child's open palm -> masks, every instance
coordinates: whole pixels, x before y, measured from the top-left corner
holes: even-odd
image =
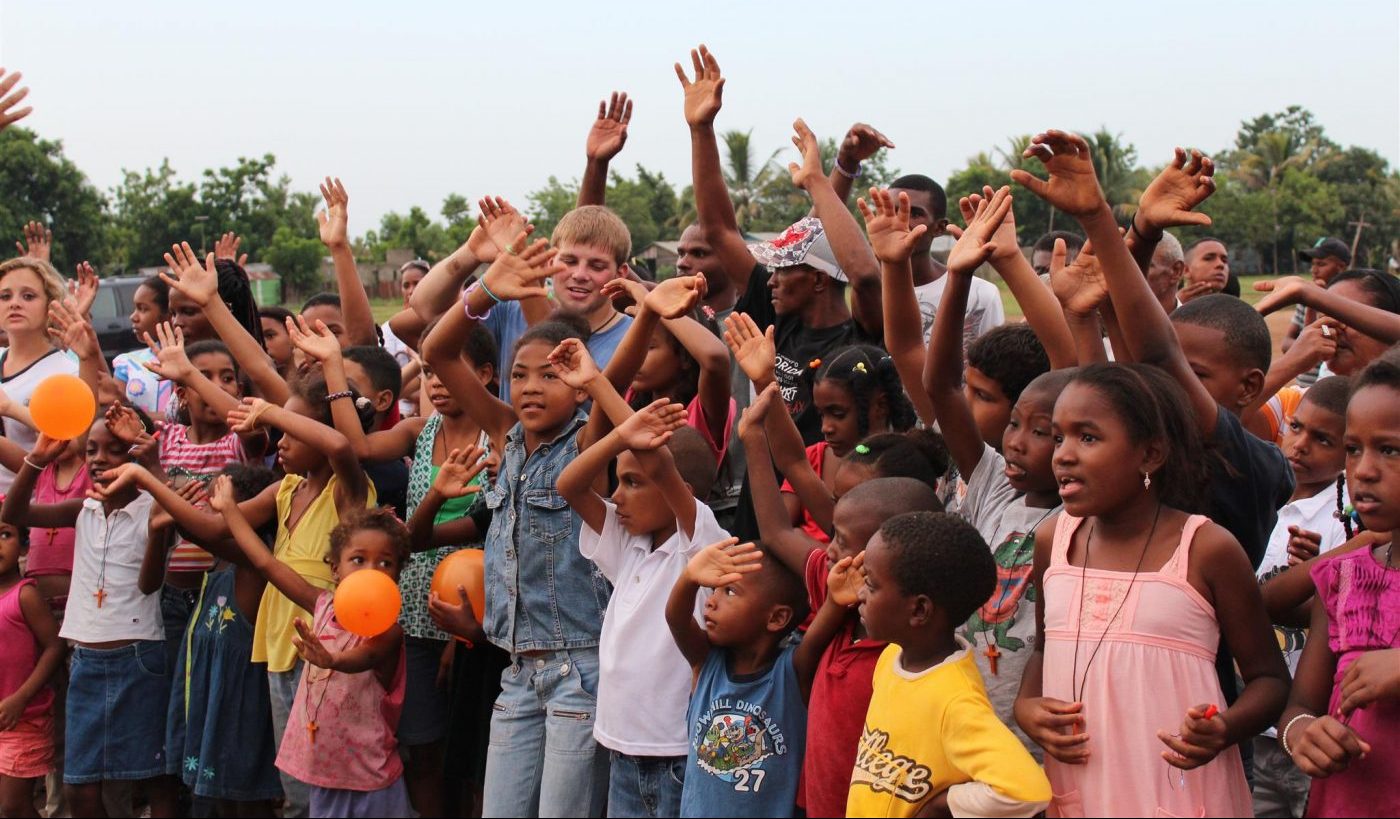
[[[1212,222],[1209,215],[1193,211],[1215,191],[1213,160],[1192,149],[1189,160],[1185,151],[1177,146],[1173,159],[1148,186],[1140,198],[1136,217],[1149,232],[1177,226],[1209,226]]]
[[[864,582],[864,551],[856,555],[841,558],[831,568],[828,574],[828,595],[836,604],[848,608],[859,605],[859,591]]]
[[[232,481],[228,475],[220,475],[215,478],[210,488],[209,502],[212,509],[225,515],[237,507],[237,502]]]
[[[540,283],[562,270],[563,266],[554,261],[557,253],[544,239],[537,240],[517,253],[511,252],[514,247],[524,245],[529,234],[522,230],[495,260],[482,277],[483,286],[500,301],[516,301],[534,297],[545,297],[549,294]]]
[[[1089,316],[1108,300],[1109,295],[1101,266],[1093,252],[1092,242],[1086,241],[1074,262],[1066,264],[1067,250],[1063,239],[1056,238],[1052,252],[1050,275],[1052,290],[1067,314],[1078,316]]]
[[[469,485],[486,466],[485,451],[479,447],[473,446],[466,449],[452,449],[444,460],[433,483],[433,489],[446,498],[453,499],[467,496],[477,490]]]
[[[586,390],[589,384],[601,374],[582,340],[571,338],[562,341],[549,355],[549,361],[562,381],[574,389]]]
[[[309,624],[301,617],[293,621],[299,637],[293,637],[292,641],[300,657],[307,662],[320,668],[334,669],[335,657],[322,643]],[[371,571],[374,569],[365,569]]]
[[[689,276],[673,276],[645,294],[646,306],[664,319],[676,319],[689,313],[700,301],[706,293],[706,281],[703,273]]]
[[[29,460],[35,465],[42,467],[56,460],[67,446],[68,441],[54,439],[41,432],[38,436],[28,456]]]
[[[232,431],[242,433],[250,433],[258,428],[262,416],[273,406],[263,399],[254,397],[244,397],[238,406],[228,412],[227,423]]]
[[[746,439],[753,434],[762,432],[768,416],[775,402],[779,400],[779,388],[775,381],[766,387],[754,398],[749,407],[744,409],[741,415],[737,431],[741,439]]]
[[[739,543],[737,537],[709,545],[693,556],[687,566],[686,577],[698,585],[710,588],[718,588],[739,581],[744,575],[761,570],[762,554],[753,542]]]
[[[48,316],[51,326],[48,332],[58,345],[67,350],[71,351],[80,358],[87,359],[95,357],[99,351],[99,343],[91,323],[81,312],[73,300],[69,299],[51,301],[48,308]]]
[[[656,449],[666,444],[676,429],[685,426],[687,414],[685,407],[678,403],[672,403],[669,399],[661,398],[636,412],[616,427],[616,432],[628,449],[643,451]]]
[[[927,225],[910,226],[910,201],[907,192],[899,192],[897,200],[891,196],[889,190],[871,187],[869,204],[864,198],[858,199],[857,205],[866,225],[867,234],[873,250],[879,261],[888,264],[902,264],[911,258],[915,243],[927,230]]]
[[[467,247],[479,262],[489,264],[495,261],[503,250],[513,252],[518,244],[523,246],[524,239],[517,240],[520,234],[524,233],[526,239],[534,231],[533,226],[526,223],[525,219],[505,198],[487,196],[478,201],[479,212],[478,223],[467,240]]]
[[[675,63],[675,70],[684,91],[684,111],[687,124],[693,126],[712,124],[722,105],[722,92],[725,81],[716,60],[705,45],[701,44],[698,49],[690,51],[695,78],[689,79],[679,62]]]
[[[1091,215],[1106,203],[1099,187],[1088,144],[1080,135],[1056,130],[1049,130],[1034,137],[1023,156],[1038,158],[1045,166],[1050,178],[1045,181],[1020,168],[1010,171],[1012,180],[1028,189],[1055,207],[1075,217],[1085,217]]]
[[[182,329],[167,322],[162,322],[155,327],[157,336],[154,340],[149,333],[144,333],[144,339],[156,360],[143,362],[146,368],[162,378],[178,383],[182,383],[194,374],[195,370],[185,351],[184,338]]]
[[[947,266],[950,273],[968,275],[1000,250],[993,237],[1011,209],[1012,203],[1009,187],[1004,186],[988,199],[983,199],[976,204],[973,217],[962,230],[950,225],[949,232],[958,238],[948,257]]]
[[[327,177],[319,187],[327,209],[316,214],[321,241],[330,249],[347,245],[348,205],[348,194],[340,180]]]
[[[774,340],[774,332],[771,326],[765,331],[760,331],[751,317],[744,313],[735,312],[725,318],[724,339],[743,372],[755,384],[773,379],[776,362],[776,350]]]
[[[621,277],[606,281],[601,290],[602,294],[614,303],[615,308],[621,306],[624,312],[635,317],[637,313],[637,308],[641,306],[650,292],[644,284],[629,277]]]
[[[213,299],[218,298],[218,276],[215,264],[215,255],[211,253],[207,254],[205,264],[201,266],[198,258],[188,242],[184,242],[179,245],[172,245],[172,252],[164,255],[164,260],[170,269],[169,273],[161,272],[160,276],[169,286],[177,290],[201,307],[207,307]]]
[[[52,230],[36,221],[30,221],[24,225],[22,232],[25,242],[16,242],[18,255],[45,261],[51,261]],[[10,86],[7,82],[0,90],[0,95]],[[16,74],[6,79],[12,83],[14,78],[20,75]]]
[[[108,429],[112,434],[124,443],[133,444],[146,432],[144,425],[135,411],[128,406],[118,403],[113,403],[105,413],[105,422]]]
[[[992,235],[991,241],[995,248],[990,258],[995,262],[1021,253],[1017,237],[1014,213],[1014,209],[1009,209]],[[980,203],[985,200],[990,201],[995,197],[996,191],[990,186],[984,186],[981,194],[973,193],[959,200],[959,207],[966,224],[971,224],[975,217]]]
[[[598,115],[588,135],[586,142],[586,157],[591,160],[610,160],[622,150],[627,138],[627,128],[631,118],[633,105],[625,92],[612,92],[610,100],[600,101]]]
[[[285,319],[288,334],[294,345],[310,358],[322,363],[326,362],[341,355],[340,343],[322,320],[316,320],[314,327],[309,325],[303,316],[296,316]]]

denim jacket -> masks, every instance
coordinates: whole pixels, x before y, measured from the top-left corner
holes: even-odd
[[[496,484],[484,498],[493,515],[485,542],[486,607],[483,627],[490,642],[512,653],[594,647],[599,644],[602,620],[610,595],[610,586],[594,564],[580,554],[578,543],[581,522],[555,488],[561,471],[578,455],[577,434],[588,418],[580,409],[557,437],[526,457],[523,427],[517,423],[508,434]]]

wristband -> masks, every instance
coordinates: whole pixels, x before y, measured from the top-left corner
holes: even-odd
[[[491,313],[492,308],[488,308],[483,314],[477,315],[472,313],[470,305],[470,298],[473,292],[480,287],[480,281],[473,283],[463,294],[462,302],[465,315],[470,319],[477,321],[485,321]],[[486,293],[494,299],[495,298],[488,289]]]
[[[1316,715],[1308,714],[1299,714],[1290,720],[1279,734],[1279,739],[1284,751],[1291,758],[1293,754],[1289,746],[1288,739],[1289,732],[1296,722],[1302,719],[1317,719]]]
[[[1130,230],[1145,242],[1157,242],[1161,241],[1161,235],[1154,239],[1147,237],[1136,225],[1136,214],[1130,219]]]
[[[354,397],[354,392],[351,390],[344,390],[337,392],[331,393],[326,396],[327,403],[344,398],[350,398]]]
[[[45,467],[34,463],[26,455],[23,459],[23,463],[37,471],[42,472]]]
[[[480,286],[483,291],[492,299],[495,304],[500,304],[503,300],[494,294],[485,283],[483,278],[478,280],[476,284]]]
[[[839,156],[833,161],[834,170],[847,178],[855,179],[862,175],[862,164],[858,162],[854,172],[848,171],[840,165]]]

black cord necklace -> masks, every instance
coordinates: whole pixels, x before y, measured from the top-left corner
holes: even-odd
[[[1014,571],[1019,565],[1027,550],[1033,553],[1036,540],[1036,532],[1042,523],[1052,514],[1062,507],[1057,506],[1047,511],[1027,532],[1016,539],[1013,554],[1007,568]],[[995,629],[990,627],[984,634],[986,645],[984,653],[988,661],[989,670],[993,676],[999,676],[999,660],[1001,653],[996,644]],[[999,612],[1010,594],[1016,587],[1015,582],[1007,582],[991,611]],[[1028,575],[1023,582],[1027,584],[1031,581]],[[972,639],[976,642],[975,632]]]
[[[1159,522],[1162,505],[1159,500],[1149,533],[1143,544],[1140,555],[1125,593],[1117,608],[1104,627],[1104,631],[1098,639],[1088,659],[1082,680],[1078,674],[1078,658],[1082,632],[1084,600],[1086,595],[1087,571],[1092,540],[1096,526],[1092,526],[1086,539],[1084,561],[1081,570],[1081,584],[1079,592],[1078,620],[1072,670],[1071,691],[1074,696],[1074,702],[1082,702],[1083,692],[1086,686],[1090,668],[1106,637],[1122,610],[1139,574],[1147,551],[1155,534]]]

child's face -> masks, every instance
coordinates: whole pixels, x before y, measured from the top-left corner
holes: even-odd
[[[157,325],[169,318],[168,313],[162,309],[153,291],[149,286],[140,285],[133,296],[133,309],[129,318],[139,340],[145,332],[155,335]]]
[[[174,326],[182,330],[186,343],[215,338],[215,334],[204,312],[203,308],[173,287],[169,295],[170,319]]]
[[[1002,440],[1002,453],[1006,461],[1005,478],[1018,493],[1055,491],[1056,481],[1052,465],[1055,447],[1052,425],[1055,399],[1048,391],[1033,384],[1025,389],[1013,409]]]
[[[1345,418],[1315,405],[1304,397],[1294,414],[1288,421],[1284,431],[1282,449],[1292,468],[1298,485],[1315,485],[1334,482],[1345,468],[1346,456],[1343,439],[1346,429]]]
[[[532,342],[524,345],[517,352],[510,375],[511,382],[510,393],[512,405],[524,429],[534,434],[545,434],[557,431],[570,419],[583,398],[581,393],[563,383],[547,358],[552,349],[547,342]]]
[[[659,327],[650,337],[645,358],[632,383],[632,389],[637,392],[653,392],[665,389],[676,383],[686,364],[683,354],[677,350],[675,340],[664,327]]]
[[[100,477],[103,473],[131,461],[130,446],[107,430],[104,420],[99,418],[90,429],[87,438],[86,454],[89,472],[94,485],[105,486],[108,482]]]
[[[877,529],[865,547],[864,572],[864,582],[859,590],[859,615],[871,639],[898,643],[909,627],[910,613],[910,600],[897,585],[892,567],[892,558]]]
[[[18,565],[21,549],[21,544],[19,532],[15,527],[7,524],[0,524],[0,577],[18,572]]]
[[[455,417],[462,415],[462,409],[443,384],[429,365],[425,362],[422,368],[422,384],[427,398],[435,411],[444,416]]]
[[[277,451],[279,464],[286,473],[306,475],[322,459],[321,455],[309,446],[293,436],[284,434],[278,442]],[[294,395],[286,402],[285,409],[314,420],[320,421],[308,403],[300,395]]]
[[[1375,385],[1363,389],[1353,395],[1348,405],[1345,438],[1345,458],[1348,489],[1353,506],[1368,530],[1393,532],[1400,529],[1400,391],[1385,386]]]
[[[829,563],[833,564],[845,557],[853,557],[867,548],[868,543],[878,530],[883,521],[880,515],[871,512],[855,503],[839,500],[836,505],[833,514],[833,531],[832,538],[825,549]]]
[[[767,570],[745,575],[737,582],[715,589],[704,605],[704,625],[709,642],[715,647],[733,647],[754,645],[767,633],[785,628],[791,617],[791,608],[777,604],[765,588],[764,579]]]
[[[1053,473],[1059,484],[1059,494],[1066,512],[1077,517],[1097,515],[1120,508],[1133,497],[1143,492],[1143,471],[1154,470],[1161,462],[1150,456],[1147,445],[1133,441],[1115,407],[1095,387],[1073,382],[1061,394],[1054,407],[1054,448]]]
[[[647,535],[674,528],[676,520],[659,486],[646,474],[636,456],[630,451],[625,451],[616,458],[618,486],[610,497],[616,505],[619,524],[631,535]]]
[[[386,413],[399,398],[390,390],[377,390],[368,372],[361,363],[346,358],[343,362],[344,372],[349,385],[372,401],[376,414]]]
[[[1350,376],[1357,374],[1368,364],[1386,351],[1390,345],[1344,325],[1338,325],[1337,330],[1337,351],[1327,365],[1336,374]],[[1376,307],[1375,297],[1364,288],[1358,280],[1347,280],[1330,287],[1330,291],[1343,298]]]
[[[1263,371],[1239,363],[1231,353],[1222,330],[1181,322],[1173,322],[1182,350],[1196,376],[1214,399],[1229,411],[1236,414],[1253,401],[1263,384]]]
[[[373,569],[386,573],[397,582],[402,565],[390,535],[378,530],[366,529],[352,533],[340,551],[333,569],[336,581],[340,582],[354,572],[366,569]]]
[[[1012,403],[1003,390],[999,383],[975,367],[967,365],[964,372],[965,379],[964,392],[967,401],[982,440],[993,446],[1000,445],[1011,414]]]
[[[235,399],[240,398],[241,394],[234,363],[228,355],[217,352],[208,352],[195,357],[190,361],[199,372]],[[205,403],[196,390],[180,387],[180,397],[188,408],[192,419],[198,418],[205,423],[216,424],[225,422],[225,418],[216,410]]]
[[[43,285],[43,281],[37,272],[27,268],[16,268],[0,279],[0,306],[4,319],[4,328],[8,334],[42,332],[47,325],[49,299]]]
[[[813,388],[813,401],[819,413],[823,437],[833,452],[839,457],[845,457],[861,439],[857,404],[849,387],[838,381],[827,379],[815,382]],[[872,432],[884,431],[887,427],[883,397],[875,397],[870,401],[868,430]]]
[[[565,242],[560,245],[556,260],[564,266],[564,270],[554,275],[553,280],[554,297],[561,309],[584,316],[592,315],[610,302],[602,292],[603,285],[620,275],[621,271],[611,252],[604,248]]]
[[[264,345],[269,356],[279,369],[284,369],[290,365],[293,359],[293,346],[284,324],[276,319],[263,316],[260,320]]]
[[[341,309],[331,304],[318,304],[302,311],[301,315],[310,327],[314,328],[317,320],[324,322],[331,334],[335,336],[342,349],[352,345],[345,327]]]

